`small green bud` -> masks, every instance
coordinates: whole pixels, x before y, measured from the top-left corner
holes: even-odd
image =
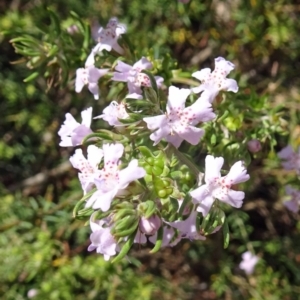
[[[162,174],[163,173],[163,169],[155,165],[154,165],[152,169],[152,173],[156,176],[158,176]]]
[[[148,165],[145,165],[144,168],[147,174],[151,175],[152,173],[152,167]]]
[[[148,157],[147,159],[146,157],[146,161],[149,165],[153,166],[154,164],[154,158],[152,157]]]
[[[162,190],[158,191],[158,195],[160,198],[164,198],[169,194],[165,191],[167,190]]]
[[[184,178],[185,182],[190,182],[193,178],[190,172],[186,172],[188,173],[185,173]]]
[[[169,188],[165,189],[165,190],[167,194],[167,195],[171,195],[173,192],[173,188]]]
[[[165,188],[165,184],[164,184],[163,180],[159,179],[161,178],[155,177],[154,176],[153,181],[154,187],[156,191],[157,191],[161,190]]]
[[[169,187],[170,185],[170,181],[169,181],[165,179],[165,180],[162,181],[164,186],[165,187]]]

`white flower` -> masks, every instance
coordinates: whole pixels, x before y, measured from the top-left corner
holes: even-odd
[[[231,187],[232,185],[247,181],[250,177],[247,172],[241,160],[234,164],[227,175],[221,178],[220,171],[222,166],[225,160],[221,157],[214,158],[213,156],[207,154],[205,161],[205,184],[194,190],[190,192],[195,204],[198,204],[197,211],[202,212],[205,217],[207,215],[215,199],[217,199],[230,205],[237,208],[241,207],[245,196],[244,192],[232,190]]]
[[[27,293],[27,297],[29,298],[33,298],[35,297],[39,294],[39,290],[34,288],[30,289]]]
[[[147,243],[147,239],[145,234],[141,232],[142,231],[138,228],[134,241],[134,243],[143,244]]]
[[[90,225],[92,232],[90,236],[91,244],[88,248],[88,251],[91,251],[96,250],[96,252],[104,255],[104,259],[107,261],[111,258],[109,257],[116,255],[116,253],[120,251],[120,248],[116,241],[110,232],[111,228],[110,223],[110,219],[108,218],[98,221],[93,221],[91,216]]]
[[[202,82],[200,86],[192,89],[194,93],[198,93],[202,92],[202,97],[207,99],[211,104],[221,89],[222,90],[227,91],[231,91],[236,93],[238,91],[238,87],[237,82],[233,79],[229,79],[225,77],[233,70],[235,66],[230,62],[221,57],[215,58],[215,69],[212,73],[210,68],[206,68],[199,71],[193,73],[192,76],[196,78]]]
[[[300,199],[300,191],[296,190],[289,186],[288,185],[285,189],[287,194],[290,195],[290,200],[284,202],[283,204],[286,208],[295,213],[296,213],[299,211]]]
[[[81,124],[76,121],[73,116],[69,113],[66,114],[66,119],[64,123],[58,132],[58,134],[61,138],[61,141],[59,145],[63,147],[76,146],[81,144],[83,139],[88,135],[92,133],[92,131],[90,128],[92,116],[92,109],[91,107],[81,112],[82,119],[82,123]]]
[[[115,196],[118,196],[126,194],[126,189],[130,182],[134,181],[137,179],[144,177],[146,173],[144,169],[138,166],[138,162],[136,159],[132,160],[129,164],[126,169],[119,170],[119,160],[122,155],[125,147],[121,144],[104,144],[103,147],[104,162],[104,166],[100,173],[99,177],[95,178],[94,182],[97,188],[97,190],[90,198],[86,203],[86,207],[91,207],[94,209],[100,209],[103,211],[107,211],[110,207],[111,202]]]
[[[297,173],[300,174],[300,146],[298,149],[298,153],[296,153],[290,145],[289,145],[284,148],[278,153],[278,157],[285,161],[282,162],[282,164],[283,168],[287,170],[296,170]]]
[[[206,238],[198,233],[197,231],[196,224],[197,215],[197,211],[193,211],[187,219],[183,221],[167,222],[166,223],[175,228],[179,230],[180,237],[183,238],[187,238],[191,240],[205,240]]]
[[[80,93],[84,85],[88,85],[88,88],[90,92],[94,95],[95,100],[99,100],[99,91],[98,82],[99,78],[105,75],[110,70],[108,69],[100,69],[96,68],[92,65],[85,68],[81,68],[77,69],[76,73],[75,88],[76,93]]]
[[[239,265],[239,268],[245,271],[246,274],[251,275],[254,271],[254,269],[259,259],[260,258],[255,255],[254,255],[249,251],[248,251],[242,254],[242,261]]]
[[[109,125],[114,126],[123,126],[125,125],[118,120],[119,119],[127,119],[129,116],[125,108],[125,104],[123,103],[118,104],[116,101],[112,101],[109,106],[108,106],[103,110],[103,114],[94,118],[94,119],[98,119],[101,118],[109,123]]]
[[[145,74],[140,72],[145,69],[151,69],[153,64],[144,57],[143,57],[132,66],[129,65],[121,61],[120,60],[115,68],[117,72],[113,74],[112,80],[123,82],[127,82],[129,93],[130,94],[125,97],[130,98],[141,98],[142,93],[141,86],[150,87],[151,85],[150,78]],[[165,79],[159,76],[155,76],[156,82],[158,87],[160,87]]]
[[[179,242],[181,239],[181,237],[175,238],[175,233],[174,229],[167,226],[164,226],[163,229],[163,234],[162,243],[161,247],[165,247],[170,246],[172,247],[179,243]],[[157,231],[155,234],[149,237],[149,241],[154,244],[156,243],[157,239]]]
[[[98,166],[102,159],[103,155],[103,150],[98,148],[94,145],[90,145],[87,149],[87,159],[84,157],[81,149],[76,150],[74,155],[70,157],[70,161],[73,167],[81,171],[78,175],[81,184],[85,195],[88,192],[94,184],[94,179],[100,177],[100,171]]]
[[[94,65],[95,61],[95,55],[98,54],[104,50],[108,51],[109,53],[112,49],[121,54],[125,53],[124,52],[123,48],[118,44],[118,40],[122,34],[126,33],[126,26],[123,24],[118,23],[118,19],[114,17],[110,19],[106,27],[107,28],[100,27],[100,28],[97,33],[98,34],[94,34],[94,38],[98,41],[97,45],[93,48],[90,54],[87,59],[86,64],[86,66],[93,65]]]
[[[147,127],[151,130],[157,130],[150,135],[150,139],[154,141],[154,145],[158,144],[163,137],[177,148],[179,147],[183,140],[185,140],[193,145],[198,144],[204,133],[203,129],[195,127],[198,123],[208,121],[214,119],[215,115],[212,111],[211,104],[208,102],[200,98],[193,104],[185,109],[186,98],[190,95],[190,89],[180,89],[170,85],[166,113],[167,114],[151,117],[147,117],[143,119],[147,124]]]

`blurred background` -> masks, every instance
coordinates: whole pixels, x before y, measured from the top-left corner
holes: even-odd
[[[0,113],[0,298],[5,300],[42,299],[146,299],[300,299],[300,216],[290,212],[283,206],[283,185],[289,173],[283,172],[275,157],[277,152],[289,143],[296,147],[300,145],[300,96],[299,92],[300,48],[300,5],[298,1],[191,0],[187,5],[174,0],[98,0],[32,1],[15,0],[0,2]],[[58,131],[68,111],[77,117],[82,109],[93,105],[96,116],[113,96],[103,92],[107,97],[96,104],[86,88],[79,95],[74,92],[75,69],[83,66],[86,57],[95,43],[89,34],[90,28],[99,23],[104,26],[113,15],[128,26],[128,38],[133,37],[132,45],[139,48],[140,54],[156,57],[170,57],[174,68],[193,71],[206,67],[214,68],[214,57],[222,56],[236,64],[234,75],[240,87],[239,96],[246,104],[254,99],[264,99],[272,109],[280,106],[280,119],[274,119],[272,125],[286,120],[283,131],[274,134],[272,141],[262,147],[261,152],[253,156],[249,171],[254,181],[246,193],[246,199],[241,210],[228,210],[228,222],[232,233],[229,247],[224,250],[222,232],[208,237],[206,241],[192,242],[185,240],[175,247],[162,250],[150,256],[148,248],[135,248],[122,263],[113,265],[94,253],[87,253],[90,229],[82,221],[72,219],[72,209],[82,194],[76,171],[71,168],[68,159],[73,150],[59,147]],[[260,259],[253,274],[248,276],[239,268],[240,255],[252,246]],[[30,52],[20,49],[17,54],[10,40],[28,36],[28,45],[37,49]],[[238,130],[242,131],[245,124],[240,124]]]

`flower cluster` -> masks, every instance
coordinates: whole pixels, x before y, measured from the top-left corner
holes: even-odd
[[[294,170],[299,178],[300,172],[300,147],[298,148],[298,152],[295,152],[292,147],[289,145],[285,147],[278,153],[278,157],[282,160],[281,164],[284,169],[290,171]],[[296,214],[299,210],[300,200],[300,191],[293,188],[289,185],[285,187],[285,191],[289,200],[285,201],[283,204],[287,209]]]
[[[224,203],[236,208],[241,208],[246,193],[236,190],[236,185],[249,179],[244,162],[240,161],[234,163],[225,177],[221,175],[224,158],[207,155],[205,159],[205,184],[201,182],[202,173],[198,171],[193,161],[178,149],[183,144],[198,147],[205,134],[204,123],[217,121],[214,109],[214,100],[221,91],[238,92],[237,81],[226,77],[234,68],[233,64],[221,57],[215,58],[215,70],[205,69],[190,74],[201,82],[198,87],[178,87],[171,85],[167,87],[154,59],[143,57],[135,63],[126,49],[126,42],[121,40],[127,28],[112,17],[105,28],[100,28],[96,34],[97,44],[91,51],[84,66],[76,71],[75,91],[80,92],[85,84],[97,100],[100,94],[98,80],[105,75],[110,81],[110,85],[124,83],[123,96],[111,102],[103,111],[101,115],[94,117],[108,123],[105,128],[111,126],[109,130],[102,128],[91,130],[92,112],[91,107],[82,112],[82,124],[78,123],[68,112],[65,121],[58,133],[61,139],[60,145],[64,147],[79,146],[71,157],[69,162],[79,171],[78,175],[84,197],[75,205],[74,216],[89,219],[91,231],[89,251],[95,250],[107,260],[116,255],[115,261],[124,258],[134,243],[144,244],[148,241],[154,245],[152,252],[158,251],[161,247],[174,246],[182,239],[197,240],[204,240],[206,236],[219,230],[224,223],[225,217],[222,207]],[[112,52],[121,56],[110,68],[101,69],[102,57]],[[83,146],[88,141],[88,147]],[[127,65],[126,60],[132,62]]]

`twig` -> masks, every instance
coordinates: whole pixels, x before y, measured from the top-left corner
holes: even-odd
[[[40,185],[44,183],[51,178],[54,178],[61,175],[66,173],[67,172],[71,169],[71,164],[67,161],[66,161],[54,168],[53,169],[44,171],[37,174],[24,180],[20,183],[14,184],[6,188],[11,192],[13,192],[19,189],[21,189],[27,187],[35,186]]]

